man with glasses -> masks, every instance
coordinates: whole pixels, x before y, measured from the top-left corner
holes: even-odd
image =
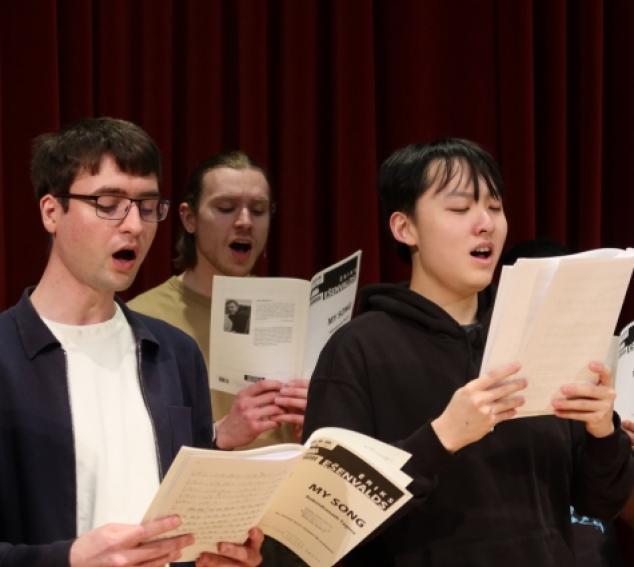
[[[38,285],[25,291],[19,303],[0,315],[0,540],[0,563],[3,567],[64,566],[158,566],[177,559],[182,548],[192,543],[192,536],[169,537],[169,532],[180,524],[179,517],[170,517],[138,524],[181,444],[211,447],[211,414],[204,360],[194,342],[184,333],[164,323],[129,311],[114,295],[130,286],[156,234],[157,223],[166,217],[170,203],[159,195],[160,157],[156,145],[142,129],[128,122],[104,117],[80,121],[56,133],[43,135],[33,144],[32,175],[44,227],[51,236],[51,249],[46,267]],[[261,531],[253,528],[245,545],[221,544],[218,554],[204,554],[197,561],[198,567],[239,565],[252,567],[260,562]]]
[[[265,249],[273,207],[271,190],[264,171],[251,157],[240,151],[218,153],[204,160],[193,171],[179,210],[182,225],[177,247],[178,255],[174,264],[180,273],[132,300],[128,305],[134,310],[166,321],[183,330],[195,339],[208,360],[209,352],[211,297],[214,275],[249,276],[257,260]],[[276,380],[263,380],[246,387],[236,396],[215,390],[211,391],[217,445],[224,449],[265,445],[298,440],[303,421],[308,381],[302,377],[284,384]],[[237,332],[246,332],[246,320],[234,327]]]

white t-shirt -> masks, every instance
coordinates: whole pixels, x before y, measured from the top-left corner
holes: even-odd
[[[159,485],[157,450],[153,428],[141,390],[135,342],[131,329],[120,308],[116,305],[116,312],[112,319],[101,323],[88,325],[67,325],[43,319],[65,350],[76,460],[77,502],[77,535],[109,522],[139,523]]]

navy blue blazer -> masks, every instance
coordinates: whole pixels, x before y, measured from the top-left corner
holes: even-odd
[[[26,290],[18,304],[0,314],[0,564],[4,567],[67,567],[70,545],[76,536],[76,488],[74,442],[67,379],[66,357],[63,349],[33,308],[29,298],[30,290]],[[198,346],[189,336],[167,323],[131,311],[122,302],[118,302],[131,326],[136,344],[141,389],[154,429],[160,476],[164,475],[181,445],[212,447],[212,419],[206,367]]]

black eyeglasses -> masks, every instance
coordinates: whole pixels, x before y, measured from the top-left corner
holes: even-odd
[[[76,199],[93,203],[97,217],[109,220],[121,220],[126,217],[133,203],[137,205],[141,219],[150,222],[159,222],[165,219],[167,216],[170,204],[170,200],[157,197],[152,197],[140,199],[136,199],[115,195],[81,195],[68,193],[55,196],[59,198]]]

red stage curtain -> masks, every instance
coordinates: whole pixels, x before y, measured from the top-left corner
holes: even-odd
[[[507,187],[506,204],[510,225],[508,244],[542,235],[558,239],[574,250],[602,246],[626,246],[634,241],[634,225],[628,219],[634,200],[626,172],[634,137],[633,35],[634,5],[627,0],[598,1],[394,0],[24,0],[4,3],[0,9],[2,51],[0,61],[0,269],[0,309],[14,303],[25,285],[36,283],[45,263],[47,244],[28,177],[30,142],[33,136],[85,115],[112,115],[137,121],[155,137],[165,156],[164,192],[177,204],[189,170],[198,160],[221,149],[240,148],[254,155],[271,173],[278,205],[267,256],[259,267],[259,273],[305,277],[359,247],[364,251],[362,282],[402,279],[407,273],[382,231],[375,190],[377,166],[395,147],[447,135],[472,138],[487,147],[500,161]],[[130,296],[168,277],[178,219],[174,213],[163,225]],[[634,319],[634,310],[628,306],[623,318]]]
[[[398,262],[379,217],[375,187],[378,164],[397,146],[448,135],[472,138],[487,147],[500,162],[507,187],[505,202],[510,225],[508,244],[542,235],[557,239],[574,250],[634,244],[634,194],[628,172],[634,140],[634,3],[628,0],[496,0],[21,0],[2,3],[0,16],[0,310],[14,303],[25,286],[36,284],[46,261],[47,243],[28,176],[31,138],[85,115],[110,115],[137,121],[156,139],[164,154],[164,194],[173,200],[173,214],[160,228],[153,248],[128,297],[160,282],[169,276],[178,219],[174,213],[189,170],[202,158],[221,149],[242,148],[269,169],[278,205],[267,256],[258,268],[261,274],[305,277],[358,248],[364,249],[362,282],[403,279],[409,270]],[[621,323],[634,318],[634,301],[628,301]]]

